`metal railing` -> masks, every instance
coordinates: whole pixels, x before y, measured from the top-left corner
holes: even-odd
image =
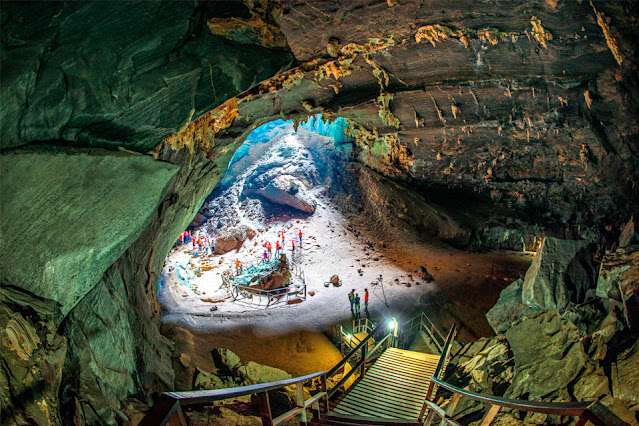
[[[212,402],[256,394],[260,415],[263,425],[272,426],[281,424],[298,415],[301,423],[306,421],[306,409],[310,407],[316,410],[318,416],[329,411],[328,400],[339,391],[357,370],[362,378],[366,370],[366,361],[371,358],[378,349],[389,342],[390,332],[376,344],[372,350],[368,351],[369,342],[382,328],[378,325],[336,365],[328,372],[322,371],[308,375],[280,381],[225,389],[183,392],[165,392],[141,421],[140,426],[151,426],[171,424],[187,425],[181,406],[208,404]],[[274,418],[270,406],[268,391],[276,390],[291,385],[296,385],[296,407]],[[320,390],[308,399],[304,399],[304,384],[316,378],[320,378]],[[343,374],[340,380],[329,390],[327,385],[330,379],[339,374]],[[344,367],[352,359],[359,354],[358,359],[350,370],[346,372]]]
[[[517,400],[489,395],[485,395],[456,387],[437,378],[431,380],[443,388],[453,392],[453,397],[446,410],[438,406],[433,401],[427,401],[430,411],[429,415],[424,424],[429,425],[433,422],[436,414],[442,419],[440,425],[459,425],[456,421],[452,419],[456,406],[462,396],[468,397],[480,402],[490,404],[490,408],[482,421],[481,425],[490,425],[502,407],[522,411],[563,416],[578,417],[577,425],[582,426],[589,422],[597,426],[617,426],[628,425],[597,401],[591,402],[549,402]]]
[[[303,284],[294,284],[286,287],[268,290],[241,284],[236,282],[233,277],[243,275],[247,273],[252,273],[251,268],[257,265],[265,263],[264,261],[252,261],[242,265],[246,267],[241,274],[237,274],[236,268],[231,268],[222,274],[222,284],[221,288],[226,288],[234,300],[246,300],[259,305],[264,301],[266,308],[274,303],[283,302],[289,303],[291,300],[300,298],[305,301],[307,297],[307,290],[304,272],[300,266],[288,259],[289,270],[291,274],[299,278]],[[280,260],[278,258],[271,258],[266,263],[273,264]]]
[[[174,424],[187,425],[181,407],[191,405],[202,405],[222,400],[255,394],[260,408],[260,416],[264,425],[273,426],[281,424],[296,416],[300,416],[302,421],[306,420],[305,416],[307,408],[318,404],[319,400],[326,397],[326,372],[322,371],[312,374],[275,382],[224,389],[186,392],[164,392],[153,407],[145,416],[139,424],[141,426],[163,426],[169,423]],[[280,389],[291,384],[296,386],[296,407],[273,419],[269,400],[268,391]],[[304,384],[318,377],[324,378],[322,382],[322,390],[308,399],[303,399]]]
[[[429,337],[431,342],[435,344],[435,345],[441,354],[446,340],[441,332],[424,312],[422,312],[402,324],[402,340],[406,346],[417,331],[424,331]]]
[[[353,322],[353,334],[363,332],[370,333],[375,327],[375,323],[367,318],[363,318],[359,319],[354,319]]]

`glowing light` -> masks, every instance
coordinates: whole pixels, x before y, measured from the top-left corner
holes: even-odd
[[[389,319],[388,326],[390,330],[395,329],[398,325],[397,320],[393,317],[390,321]]]

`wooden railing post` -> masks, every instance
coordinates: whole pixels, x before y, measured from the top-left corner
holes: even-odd
[[[302,382],[298,382],[297,384],[296,382],[296,402],[298,407],[300,407],[304,408],[304,403],[303,384]],[[300,422],[304,423],[307,421],[306,410],[304,410],[299,414],[299,418]]]
[[[501,407],[500,405],[493,404],[482,421],[480,425],[481,426],[489,426],[495,418],[497,415]]]
[[[320,382],[321,386],[320,391],[326,394],[321,398],[319,408],[321,413],[326,414],[324,413],[328,413],[329,409],[328,401],[327,384],[327,379],[326,374],[323,374],[320,378]]]
[[[259,407],[260,417],[264,426],[273,426],[273,421],[272,416],[268,394],[268,390],[264,392],[261,392],[256,395]]]
[[[458,403],[462,395],[457,393],[455,393],[452,398],[450,402],[446,412],[447,416],[451,417],[451,419],[454,415],[455,410]]]
[[[182,410],[180,405],[178,403],[178,406],[175,412],[171,418],[169,419],[168,424],[170,426],[187,426],[187,424]]]

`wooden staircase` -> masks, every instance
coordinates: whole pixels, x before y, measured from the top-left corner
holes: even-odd
[[[372,417],[384,419],[400,419],[417,421],[427,393],[431,378],[439,360],[439,356],[431,355],[393,348],[388,348],[376,362],[369,369],[363,379],[354,386],[332,412],[335,416],[341,414]]]

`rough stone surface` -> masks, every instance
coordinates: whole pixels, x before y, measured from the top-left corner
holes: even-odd
[[[245,225],[241,225],[239,226],[222,229],[215,242],[215,247],[214,254],[223,254],[241,248],[245,241],[254,238],[255,234],[254,230]]]
[[[118,2],[99,3],[91,2],[7,2],[3,8],[2,42],[2,62],[13,66],[3,67],[2,80],[2,129],[2,147],[16,147],[35,141],[60,140],[62,144],[88,144],[92,146],[121,147],[142,152],[155,148],[160,141],[176,132],[185,122],[206,112],[226,99],[229,93],[238,93],[250,87],[253,81],[262,81],[293,58],[286,49],[266,47],[260,42],[238,41],[231,31],[224,31],[224,24],[239,15],[252,13],[242,2],[220,11],[212,3],[175,1],[170,3]],[[280,33],[276,26],[272,26],[264,33]]]
[[[126,250],[150,222],[154,210],[166,192],[169,183],[180,168],[176,165],[154,161],[151,157],[96,150],[81,152],[14,152],[0,156],[3,183],[0,187],[0,201],[3,217],[12,219],[3,221],[0,230],[3,236],[0,248],[0,261],[3,280],[61,304],[62,313],[66,315],[96,284],[104,273]]]
[[[490,325],[497,334],[504,333],[516,319],[531,313],[537,310],[524,304],[522,300],[522,295],[523,279],[518,279],[507,287],[502,291],[498,300],[495,305],[486,315],[486,317]]]
[[[2,424],[46,424],[60,424],[58,388],[62,377],[62,367],[67,349],[67,339],[55,333],[56,326],[53,318],[45,316],[41,317],[30,308],[23,306],[0,293],[0,397]],[[36,303],[43,303],[42,299],[30,299]]]
[[[195,373],[194,390],[206,390],[223,389],[228,387],[224,383],[217,375],[207,372],[196,367]]]
[[[611,375],[612,377],[612,395],[616,398],[635,402],[639,402],[639,370],[637,367],[639,364],[639,340],[637,340],[633,346],[619,356],[613,366]]]
[[[215,365],[219,372],[224,374],[232,372],[240,363],[240,358],[236,354],[229,350],[225,348],[217,348],[213,350],[212,349],[211,353]]]
[[[272,367],[261,365],[252,361],[250,361],[238,368],[238,371],[249,381],[253,383],[265,383],[267,382],[284,380],[292,378],[290,374],[280,369]]]
[[[523,280],[519,279],[503,290],[497,303],[485,316],[496,333],[504,333],[514,321],[530,313],[546,309],[556,309],[562,312],[571,304],[582,303],[587,299],[587,291],[595,288],[595,281],[596,271],[593,263],[594,249],[587,241],[560,240],[549,236],[543,242]]]
[[[631,217],[629,221],[621,228],[621,234],[619,238],[619,247],[623,248],[630,245],[639,243],[639,237],[635,229],[634,218],[635,217]]]
[[[598,297],[610,298],[620,302],[623,307],[623,313],[626,323],[636,332],[639,328],[639,246],[634,245],[617,249],[615,252],[607,252],[603,260],[603,264],[597,282],[596,293]]]
[[[587,358],[580,343],[579,331],[572,323],[562,318],[557,311],[547,310],[523,318],[511,326],[505,334],[514,356],[515,364],[512,385],[504,395],[510,398],[518,398],[525,394],[526,399],[539,399],[566,388],[575,378],[585,365]]]
[[[524,304],[537,309],[556,309],[563,313],[569,303],[582,303],[585,299],[587,290],[594,287],[596,273],[592,262],[594,251],[589,245],[587,241],[580,241],[560,240],[549,236],[544,242],[534,259],[524,278],[522,289],[522,300]]]

